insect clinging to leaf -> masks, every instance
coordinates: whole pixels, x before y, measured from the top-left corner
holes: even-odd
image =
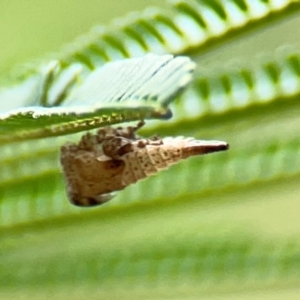
[[[135,132],[145,124],[142,120],[137,126],[119,127],[115,128],[111,127],[100,128],[96,134],[87,133],[81,139],[78,144],[68,143],[61,148],[61,162],[66,182],[68,195],[70,202],[78,206],[93,206],[102,204],[113,198],[115,191],[119,191],[136,182],[142,179],[155,174],[182,160],[191,156],[200,155],[224,150],[228,149],[228,143],[220,141],[208,141],[182,137],[150,138],[141,138]]]

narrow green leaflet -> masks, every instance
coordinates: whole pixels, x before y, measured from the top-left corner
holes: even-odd
[[[59,57],[66,66],[78,61],[90,70],[107,61],[142,55],[149,52],[158,53],[171,53],[179,55],[188,54],[200,54],[212,48],[226,43],[231,39],[251,30],[266,26],[277,19],[285,18],[300,11],[300,3],[292,0],[257,0],[249,1],[239,0],[213,1],[199,0],[172,0],[170,4],[170,10],[165,11],[154,8],[148,9],[141,13],[133,13],[124,19],[116,20],[111,26],[94,28],[89,35],[75,43]],[[84,46],[80,42],[84,39]]]
[[[185,121],[192,120],[196,118],[203,119],[199,122],[207,123],[212,123],[222,115],[229,114],[235,110],[241,114],[245,115],[256,107],[259,111],[268,104],[270,110],[282,105],[285,107],[290,106],[295,108],[298,104],[298,99],[300,95],[300,53],[294,49],[284,49],[276,52],[276,55],[262,59],[258,59],[255,64],[236,64],[235,68],[231,68],[216,70],[206,70],[195,76],[193,82],[182,96],[180,100],[176,102],[173,109],[174,117],[171,122]],[[243,108],[243,112],[239,111]]]
[[[172,115],[167,105],[175,99],[190,81],[195,65],[188,57],[174,57],[170,55],[159,56],[150,54],[144,57],[109,63],[103,67],[95,70],[82,79],[82,83],[77,85],[69,94],[61,106],[49,107],[34,106],[24,107],[0,114],[0,143],[4,143],[37,138],[62,135],[79,131],[127,121],[156,118],[168,118]],[[58,95],[53,103],[60,102],[62,92],[53,91],[50,87],[47,94],[49,99],[54,92]],[[47,98],[42,91],[39,102],[48,104]],[[58,85],[49,85],[56,89]],[[64,86],[69,87],[69,80]]]

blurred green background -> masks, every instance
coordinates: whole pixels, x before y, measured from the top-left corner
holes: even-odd
[[[63,45],[71,42],[80,35],[85,34],[92,26],[99,25],[105,25],[115,18],[122,17],[133,10],[140,11],[149,6],[154,6],[164,7],[164,1],[155,0],[127,1],[119,1],[115,0],[109,1],[90,0],[62,1],[57,0],[51,1],[38,1],[34,0],[22,1],[9,1],[5,0],[0,2],[0,22],[1,42],[0,57],[1,73],[8,71],[17,63],[27,62],[28,60],[40,57],[49,52],[58,52]]]
[[[107,1],[93,0],[89,0],[85,1],[81,0],[71,1],[64,0],[40,1],[29,0],[25,1],[10,1],[0,0],[0,7],[1,11],[0,20],[1,43],[0,56],[0,69],[1,75],[11,69],[14,65],[27,62],[32,59],[42,57],[46,54],[59,51],[61,47],[71,42],[77,37],[86,33],[92,26],[101,25],[107,25],[116,18],[122,18],[132,12],[138,12],[150,7],[159,7],[167,10],[170,9],[166,1],[154,0],[145,0],[135,1],[129,0],[120,2],[116,0]],[[262,31],[250,33],[244,38],[242,43],[238,41],[230,43],[220,49],[216,48],[206,56],[201,57],[200,65],[218,64],[215,58],[225,59],[232,58],[240,58],[247,59],[256,58],[256,54],[264,52],[271,54],[279,46],[291,44],[300,47],[299,34],[299,17],[296,15],[275,25]]]
[[[187,125],[183,123],[168,127],[167,123],[162,126],[161,135],[193,135],[209,139],[224,139],[231,144],[230,157],[219,155],[208,157],[202,171],[198,158],[164,172],[161,180],[157,177],[148,179],[124,191],[123,200],[132,196],[149,201],[86,211],[74,208],[70,214],[7,226],[1,228],[0,257],[1,278],[0,299],[7,299],[127,299],[300,299],[300,257],[299,246],[300,222],[299,162],[297,149],[289,162],[288,150],[283,148],[287,161],[297,169],[293,174],[280,173],[265,178],[260,174],[250,182],[233,184],[212,190],[191,194],[180,194],[181,188],[174,185],[173,180],[182,180],[183,187],[189,184],[229,178],[232,174],[204,167],[219,160],[224,166],[237,153],[246,153],[233,168],[232,173],[245,170],[259,174],[261,166],[257,161],[275,164],[280,160],[264,154],[260,157],[255,151],[267,139],[285,140],[292,137],[298,139],[298,108],[297,104],[268,111],[268,105],[250,112],[235,111],[230,115],[213,117],[211,122],[200,121]],[[85,33],[94,25],[107,24],[113,19],[154,5],[169,10],[169,6],[163,1],[72,0],[32,1],[16,1],[0,0],[0,76],[4,77],[15,66],[59,50],[80,35]],[[280,47],[291,45],[298,51],[300,44],[299,37],[300,17],[296,14],[257,31],[253,29],[233,38],[222,45],[191,56],[198,64],[198,73],[204,71],[212,74],[244,64],[251,67],[267,57],[273,57]],[[161,196],[152,201],[149,192],[153,186],[161,190]],[[47,199],[38,199],[46,202],[41,204],[41,213],[47,216]],[[60,206],[70,206],[66,199],[60,200],[65,202]],[[144,134],[153,134],[152,130],[145,129]],[[21,215],[22,205],[15,210]],[[46,189],[52,190],[50,184],[44,184]],[[247,157],[248,150],[256,155]],[[187,170],[192,170],[189,179]],[[47,181],[47,175],[41,181]]]

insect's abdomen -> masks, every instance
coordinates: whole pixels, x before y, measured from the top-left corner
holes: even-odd
[[[160,141],[162,142],[147,140],[148,144],[145,144],[142,148],[138,146],[137,142],[133,142],[133,151],[121,156],[125,164],[125,168],[123,172],[123,184],[128,185],[134,183],[143,178],[153,175],[161,170],[165,169],[183,159],[196,155],[204,154],[218,150],[216,147],[220,148],[219,150],[224,150],[228,147],[226,143],[220,143],[219,141],[213,142],[199,141],[192,138],[185,138],[181,137],[171,138],[168,137]]]

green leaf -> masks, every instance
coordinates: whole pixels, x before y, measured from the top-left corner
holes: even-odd
[[[72,90],[59,107],[25,107],[0,114],[0,143],[5,143],[43,137],[56,136],[128,121],[156,118],[168,118],[172,115],[167,106],[185,87],[191,81],[191,74],[195,66],[188,57],[174,57],[170,55],[159,56],[154,55],[147,56],[108,64],[92,72],[83,80],[82,84]],[[40,98],[39,103],[49,105],[46,99],[51,97],[57,88],[58,82],[49,91],[50,83],[53,79],[53,72],[48,73],[45,77],[43,86],[38,86],[38,90],[34,91],[33,99]],[[60,97],[67,92],[60,91],[56,98],[61,102]],[[66,90],[69,86],[69,79],[65,85]],[[52,103],[57,104],[57,99]],[[64,80],[60,76],[59,80]]]
[[[297,99],[300,95],[300,56],[298,52],[293,49],[284,49],[279,51],[275,55],[258,59],[256,63],[251,65],[236,63],[235,67],[221,68],[218,70],[202,70],[201,74],[196,74],[193,82],[188,90],[174,106],[174,117],[170,122],[177,122],[181,121],[186,122],[190,120],[200,119],[202,124],[206,122],[212,123],[222,115],[231,114],[236,111],[240,114],[242,109],[244,114],[248,114],[253,109],[261,109],[267,105],[269,109],[280,109],[281,105],[294,107],[298,105]]]

